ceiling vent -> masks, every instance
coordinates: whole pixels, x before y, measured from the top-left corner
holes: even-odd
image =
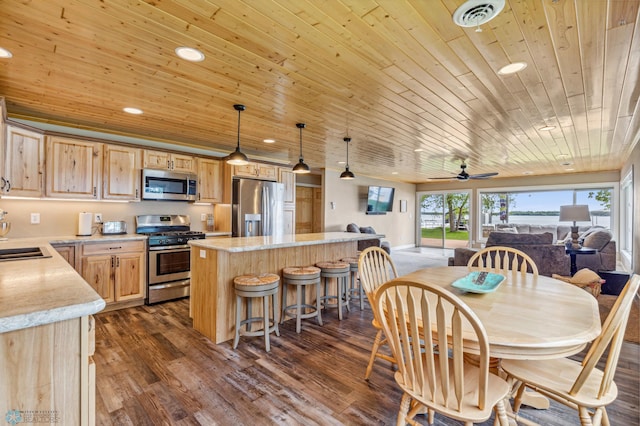
[[[462,27],[478,27],[483,24],[488,22],[496,16],[504,8],[505,0],[468,0],[455,11],[453,15],[453,22]]]

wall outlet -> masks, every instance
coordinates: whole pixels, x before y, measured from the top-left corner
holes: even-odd
[[[94,222],[97,223],[101,223],[103,222],[102,218],[102,214],[100,213],[95,213],[94,216]]]
[[[201,221],[203,221],[203,222],[207,220],[207,214],[205,213],[201,213]]]
[[[30,219],[30,223],[33,224],[39,224],[40,222],[40,213],[31,213]]]

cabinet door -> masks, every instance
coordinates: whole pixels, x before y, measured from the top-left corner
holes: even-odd
[[[43,195],[44,138],[42,134],[33,132],[12,126],[7,126],[7,134],[5,155],[6,155],[4,181],[0,185],[4,184],[4,188],[3,193],[17,196],[40,197]]]
[[[295,184],[296,180],[295,175],[292,171],[286,169],[280,168],[279,171],[279,182],[284,183],[284,200],[285,206],[289,205],[295,207]]]
[[[115,263],[115,256],[107,255],[97,255],[95,256],[84,256],[82,259],[82,276],[101,297],[108,303],[115,301],[114,295],[113,274],[114,269],[112,265]]]
[[[278,172],[277,174],[278,169],[276,166],[257,163],[256,166],[257,174],[261,179],[277,181],[278,177]]]
[[[167,170],[170,169],[170,153],[162,151],[144,150],[143,168]]]
[[[221,203],[222,199],[223,186],[221,170],[222,168],[219,160],[199,158],[198,161],[198,201],[204,202]]]
[[[291,209],[286,207],[283,211],[283,230],[284,234],[295,234],[295,223],[296,219],[295,212],[295,208]]]
[[[186,155],[178,154],[171,154],[170,160],[171,162],[171,169],[176,172],[187,173],[191,174],[196,172],[196,164],[195,157]]]
[[[146,271],[144,260],[144,253],[124,253],[115,256],[115,301],[122,301],[144,297],[144,279]]]
[[[114,145],[104,145],[103,175],[103,199],[139,200],[140,176],[140,149]]]
[[[52,245],[55,249],[72,267],[76,268],[76,244]]]
[[[46,184],[46,195],[50,197],[80,199],[98,199],[100,192],[102,149],[102,144],[79,140],[56,137],[49,137],[47,141],[46,173],[47,177]]]
[[[234,176],[248,177],[252,177],[253,178],[257,177],[257,171],[256,164],[254,163],[249,163],[245,165],[235,166],[233,166],[233,172]]]

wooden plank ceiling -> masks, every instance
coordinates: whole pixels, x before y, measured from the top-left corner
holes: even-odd
[[[36,1],[0,0],[0,46],[14,54],[11,59],[0,59],[0,95],[5,97],[9,118],[19,118],[172,142],[225,154],[233,150],[237,136],[237,114],[232,105],[240,102],[248,107],[241,117],[241,149],[249,155],[295,165],[300,142],[296,122],[306,122],[302,144],[305,161],[314,169],[342,169],[346,155],[345,136],[350,136],[349,161],[353,173],[415,183],[457,174],[461,160],[467,160],[469,174],[499,172],[499,177],[618,170],[638,139],[640,131],[640,31],[637,26],[640,0],[507,0],[503,11],[479,29],[458,27],[451,16],[464,0],[56,0]],[[173,50],[180,45],[202,49],[206,60],[194,63],[177,58]],[[529,65],[517,74],[499,75],[498,68],[521,60]],[[127,106],[141,108],[145,114],[136,116],[121,112]],[[274,138],[277,143],[265,144],[264,138]]]

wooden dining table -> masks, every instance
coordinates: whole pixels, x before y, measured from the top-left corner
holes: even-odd
[[[596,299],[589,293],[580,288],[550,277],[526,273],[507,271],[504,280],[494,291],[480,294],[463,291],[453,286],[453,282],[466,276],[472,271],[466,266],[448,266],[421,269],[395,279],[441,286],[451,291],[462,299],[479,318],[485,328],[488,337],[491,357],[497,359],[547,359],[565,357],[578,353],[590,342],[598,336],[601,330],[599,311]],[[464,351],[471,354],[478,352],[477,342],[465,338]]]
[[[515,271],[503,273],[505,278],[495,290],[485,293],[466,292],[453,286],[455,281],[463,278],[476,269],[463,266],[446,266],[421,269],[394,279],[442,286],[451,291],[473,310],[483,324],[488,338],[492,369],[497,372],[500,359],[550,359],[570,356],[579,352],[600,334],[601,330],[599,311],[596,299],[589,293],[578,287],[550,277]],[[549,400],[536,392],[524,392],[523,403],[539,409],[549,409]],[[477,360],[478,349],[476,341],[467,337],[476,335],[470,332],[463,340],[465,359],[472,363]],[[463,330],[470,326],[463,321]]]

